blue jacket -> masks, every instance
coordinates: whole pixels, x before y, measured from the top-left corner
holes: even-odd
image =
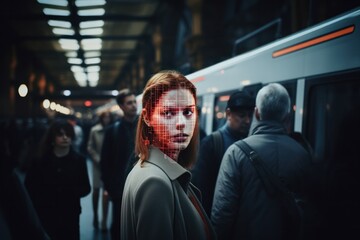
[[[283,229],[284,225],[281,214],[281,208],[279,200],[268,196],[260,179],[252,164],[239,147],[234,144],[228,148],[224,155],[216,184],[211,216],[211,220],[217,233],[219,239],[282,239]],[[251,129],[251,136],[243,140],[247,143],[257,152],[264,163],[270,168],[272,172],[279,176],[290,190],[298,194],[302,194],[306,193],[307,185],[308,170],[311,160],[306,150],[294,140],[288,136],[283,126],[274,122],[260,121]]]

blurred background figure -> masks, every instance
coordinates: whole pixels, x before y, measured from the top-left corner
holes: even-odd
[[[101,177],[103,181],[105,190],[108,192],[112,205],[111,239],[120,239],[120,227],[121,203],[124,185],[126,177],[127,168],[129,160],[133,159],[134,151],[136,127],[137,119],[138,119],[136,98],[134,93],[128,89],[123,89],[118,93],[116,100],[117,103],[123,112],[123,117],[107,128],[105,132],[102,148],[100,165],[101,169]]]
[[[109,111],[105,111],[100,114],[99,119],[99,123],[91,128],[87,146],[88,153],[93,165],[92,180],[93,178],[92,185],[93,192],[92,195],[92,200],[94,217],[93,222],[94,228],[97,229],[99,221],[98,212],[99,198],[101,188],[102,190],[102,211],[101,230],[105,231],[107,228],[108,202],[109,204],[108,196],[107,192],[103,190],[103,183],[101,179],[100,164],[100,160],[103,141],[104,137],[105,129],[108,125],[112,123],[112,116]]]
[[[74,128],[74,134],[75,132],[74,138],[72,142],[73,149],[79,153],[82,153],[81,148],[84,139],[84,135],[82,127],[78,124],[77,119],[74,115],[70,115],[68,121]]]
[[[79,219],[81,211],[80,199],[90,193],[90,185],[85,158],[72,149],[71,145],[75,135],[73,126],[65,120],[55,120],[51,125],[45,134],[39,150],[39,155],[34,163],[27,172],[25,179],[25,186],[26,186],[42,224],[52,240],[62,240],[66,239],[71,240],[77,240],[80,238],[79,229]]]
[[[6,129],[6,123],[0,122],[0,129],[0,190],[1,194],[0,201],[0,239],[5,240],[14,240],[31,239],[48,240],[50,239],[42,226],[28,194],[22,183],[22,178],[19,174],[18,168],[15,157],[12,155],[10,145],[11,139],[9,139]]]

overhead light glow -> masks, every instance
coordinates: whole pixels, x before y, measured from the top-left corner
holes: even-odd
[[[94,0],[90,1],[86,0],[76,0],[75,3],[76,6],[79,7],[97,6],[105,5],[106,3],[106,1],[104,0]]]
[[[45,99],[42,104],[45,109],[48,109],[50,106],[50,101],[47,99]]]
[[[90,72],[92,73],[88,73],[88,81],[91,82],[95,82],[93,81],[97,82],[99,79],[99,73],[97,72]]]
[[[98,64],[102,61],[101,60],[100,58],[87,58],[89,59],[85,59],[85,64]]]
[[[57,9],[49,8],[44,8],[43,11],[45,15],[61,16],[68,16],[70,15],[70,11],[66,10]]]
[[[18,89],[18,94],[19,92],[20,97],[26,97],[27,93],[28,93],[28,89],[26,85],[25,84],[21,84]]]
[[[71,95],[71,91],[69,90],[64,90],[63,93],[64,96],[70,96]]]
[[[118,90],[112,90],[111,94],[114,96],[117,96],[119,92]]]
[[[79,26],[80,26],[81,29],[86,28],[92,28],[99,27],[103,27],[104,23],[104,21],[102,20],[95,20],[93,21],[88,21],[80,22]]]
[[[100,50],[102,47],[102,40],[99,38],[93,38],[91,39],[83,39],[81,42],[81,43],[83,50]]]
[[[68,1],[64,0],[37,0],[38,3],[43,4],[49,5],[60,6],[68,6]]]
[[[85,58],[99,57],[101,54],[101,52],[97,51],[87,51],[89,52],[85,52],[84,55]]]
[[[59,42],[61,46],[64,50],[78,50],[80,47],[77,40],[73,39],[60,39]]]
[[[86,68],[88,69],[86,69],[88,73],[91,72],[99,72],[100,70],[100,66],[96,65],[94,66],[90,66]]]
[[[101,35],[103,33],[103,29],[101,28],[93,28],[89,29],[83,29],[79,31],[80,35],[84,36],[89,35]]]
[[[48,23],[50,26],[55,27],[67,28],[71,28],[71,26],[72,26],[70,22],[66,21],[53,20],[49,20]]]
[[[52,30],[54,34],[61,35],[71,35],[69,36],[75,35],[75,31],[72,29],[57,28],[53,28]]]
[[[78,11],[78,15],[81,16],[101,16],[105,14],[105,10],[102,8],[95,8],[97,9],[92,9],[80,10]]]
[[[69,51],[71,52],[67,52],[66,55],[65,53],[66,57],[71,58],[76,58],[77,56],[77,52],[75,51]]]
[[[84,72],[84,68],[79,66],[71,66],[71,71],[75,73],[80,72]]]
[[[82,62],[82,59],[78,58],[68,58],[68,63],[71,64],[82,64],[83,60]]]

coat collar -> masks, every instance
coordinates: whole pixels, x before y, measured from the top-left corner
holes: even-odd
[[[181,177],[181,181],[179,182],[183,182],[187,186],[190,181],[191,176],[190,172],[183,167],[160,150],[158,148],[154,147],[150,147],[150,152],[149,157],[147,161],[157,166],[164,171],[169,178],[172,181]]]

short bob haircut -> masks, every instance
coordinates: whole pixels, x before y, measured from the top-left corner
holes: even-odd
[[[69,137],[73,140],[75,136],[74,127],[65,119],[56,119],[50,126],[43,137],[41,146],[40,151],[40,157],[44,157],[45,156],[53,151],[54,143],[56,136],[62,135],[61,134],[61,130],[63,130],[66,134]]]
[[[165,71],[161,71],[152,76],[148,81],[144,89],[142,99],[142,105],[148,115],[151,116],[157,103],[163,94],[171,90],[184,89],[188,89],[191,93],[195,100],[195,107],[197,102],[196,93],[196,87],[184,76],[176,71],[167,70]],[[149,148],[152,142],[152,134],[148,133],[152,131],[146,124],[144,120],[143,111],[138,121],[135,145],[135,152],[140,158],[141,163],[148,159],[149,155]],[[196,117],[194,132],[193,136],[187,148],[181,151],[178,159],[178,163],[185,168],[190,168],[195,163],[198,144],[198,136],[199,132],[198,123],[198,117]]]

